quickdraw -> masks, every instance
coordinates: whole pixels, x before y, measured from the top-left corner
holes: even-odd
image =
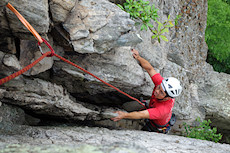
[[[56,54],[51,45],[36,32],[36,31],[16,9],[9,3],[6,6],[13,12],[24,25],[34,36],[38,41],[38,45],[41,52],[42,56],[31,64],[27,66],[23,69],[13,74],[2,79],[0,79],[0,85],[7,82],[16,77],[29,70],[30,69],[44,58],[46,57],[50,57],[55,56],[60,59],[72,65],[86,73],[87,73],[100,81],[105,84],[111,87],[121,93],[133,100],[137,101],[139,103],[146,109],[147,109],[145,105],[142,102],[135,98],[124,92],[112,85],[104,81],[98,77],[91,73],[79,66],[64,58]],[[50,50],[49,52],[43,53],[41,46],[41,42],[42,44],[43,42],[47,45]]]

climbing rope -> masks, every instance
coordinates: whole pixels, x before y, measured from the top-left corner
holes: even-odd
[[[104,81],[98,77],[86,70],[70,61],[54,53],[54,57],[55,56],[65,62],[71,65],[72,65],[77,68],[92,76],[103,83],[111,87],[119,92],[123,94],[131,99],[132,99],[138,102],[143,106],[145,107],[145,105],[143,104],[137,99],[124,92],[112,85]]]
[[[0,85],[9,81],[18,76],[22,74],[30,69],[44,58],[46,57],[50,57],[55,56],[65,62],[75,67],[92,76],[103,83],[111,87],[119,92],[124,95],[128,97],[133,100],[137,101],[139,103],[145,108],[146,108],[144,104],[142,102],[135,98],[124,92],[112,85],[106,82],[101,79],[83,68],[72,62],[56,54],[53,49],[51,45],[43,38],[39,35],[36,31],[26,20],[9,2],[7,5],[7,6],[19,19],[26,27],[35,37],[38,41],[38,44],[40,49],[42,53],[42,56],[36,60],[31,64],[27,66],[21,70],[13,74],[2,79],[0,79]],[[44,42],[50,50],[49,52],[43,53],[40,45]]]
[[[7,82],[24,73],[30,69],[42,60],[42,59],[51,54],[51,52],[48,52],[44,54],[39,58],[29,65],[19,71],[12,74],[11,75],[4,78],[0,80],[0,85],[2,85],[2,84]]]

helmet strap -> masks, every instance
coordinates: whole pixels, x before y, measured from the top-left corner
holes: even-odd
[[[162,88],[164,91],[166,95],[164,98],[166,97],[170,97],[168,94],[168,93],[163,83],[161,83]]]
[[[169,96],[167,91],[163,83],[161,83],[162,88],[164,91],[166,95],[163,99],[159,99],[157,100],[162,100],[167,97],[173,98],[170,96]]]

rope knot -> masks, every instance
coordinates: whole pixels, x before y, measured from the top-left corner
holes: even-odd
[[[54,56],[55,53],[54,50],[50,44],[43,38],[42,39],[43,41],[47,46],[50,50],[51,51],[49,55],[47,55],[47,57],[51,57]],[[39,42],[38,41],[38,46],[40,50],[42,55],[44,54],[41,47],[41,43]]]

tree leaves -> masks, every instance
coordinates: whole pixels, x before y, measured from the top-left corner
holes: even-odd
[[[220,134],[216,134],[217,130],[217,128],[211,128],[210,124],[213,123],[209,120],[207,120],[201,121],[200,118],[197,118],[196,120],[198,124],[198,125],[191,127],[193,126],[187,125],[185,122],[184,125],[185,131],[184,136],[191,138],[195,138],[198,139],[211,141],[218,142],[222,137],[222,135]]]
[[[164,28],[166,29],[162,29],[160,33],[161,34],[166,33],[164,32],[169,32],[168,28]]]
[[[167,36],[161,35],[167,32],[169,32],[169,28],[174,26],[172,22],[171,20],[170,22],[170,15],[169,15],[167,20],[163,23],[157,21],[158,16],[157,13],[158,10],[157,9],[156,10],[154,5],[150,5],[149,3],[150,3],[149,1],[137,0],[125,0],[127,1],[123,4],[124,6],[124,7],[118,4],[119,7],[123,10],[130,14],[131,18],[134,18],[139,19],[142,21],[141,30],[146,30],[147,32],[148,28],[153,34],[152,39],[157,39],[160,44],[161,40],[161,39],[167,42],[168,42],[168,39],[165,37]],[[154,21],[158,24],[156,29],[151,23],[149,22]]]
[[[164,41],[168,42],[168,38],[167,40],[166,36],[160,35],[160,36]]]
[[[161,35],[167,32],[169,32],[169,27],[175,26],[171,23],[173,22],[169,20],[170,18],[170,14],[168,17],[168,21],[167,19],[163,24],[161,22],[157,21],[158,25],[158,26],[157,30],[153,30],[151,31],[158,36],[154,37],[156,36],[152,37],[152,39],[158,38],[157,39],[160,44],[161,40],[161,39],[167,42],[168,42],[168,39],[165,37],[167,36]]]
[[[152,39],[154,39],[159,35],[154,35],[153,34]]]
[[[221,72],[230,73],[230,5],[226,3],[221,0],[209,0],[208,3],[207,27],[205,33],[205,40],[209,48],[207,61],[211,64],[213,65],[215,71]]]

